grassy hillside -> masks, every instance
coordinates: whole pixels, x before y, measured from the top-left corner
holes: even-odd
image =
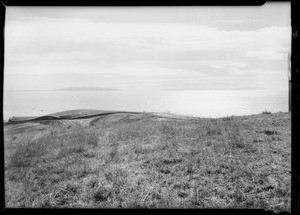
[[[188,118],[146,113],[115,113],[88,118],[68,120],[38,120],[16,124],[8,124],[4,126],[5,152],[5,190],[7,207],[95,207],[174,208],[262,208],[275,211],[290,211],[291,175],[291,116],[287,113],[263,114],[240,117],[228,117],[217,119]]]

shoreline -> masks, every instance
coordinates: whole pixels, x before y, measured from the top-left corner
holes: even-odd
[[[49,114],[37,116],[27,116],[11,117],[7,120],[3,120],[4,125],[13,124],[18,124],[28,122],[40,121],[49,120],[70,120],[83,119],[92,118],[109,115],[118,114],[138,114],[142,115],[149,114],[165,118],[184,119],[217,119],[237,117],[239,118],[244,117],[250,117],[259,115],[264,114],[262,115],[281,114],[287,114],[291,112],[283,112],[281,111],[272,113],[270,112],[266,113],[265,114],[263,110],[261,113],[245,115],[230,115],[219,117],[201,117],[181,114],[177,114],[169,112],[150,112],[142,111],[144,112],[130,111],[124,111],[106,110],[84,109],[73,109],[75,110],[70,110],[57,112]]]

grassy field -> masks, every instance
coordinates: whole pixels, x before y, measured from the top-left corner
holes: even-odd
[[[273,113],[265,112],[257,115],[213,119],[197,118],[180,118],[144,113],[137,114],[119,113],[83,119],[65,120],[45,120],[28,122],[17,124],[8,124],[4,125],[5,159],[5,185],[6,207],[29,207],[48,208],[52,207],[85,208],[191,208],[259,208],[275,211],[291,211],[291,117],[289,113]]]

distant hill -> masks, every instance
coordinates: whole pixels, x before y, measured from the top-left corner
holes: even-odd
[[[111,88],[95,87],[67,87],[69,88],[64,88],[52,90],[55,91],[123,91],[123,90]]]
[[[69,88],[64,88],[48,90],[4,90],[7,92],[18,92],[35,91],[125,91],[121,89],[108,88],[100,87],[67,87]]]

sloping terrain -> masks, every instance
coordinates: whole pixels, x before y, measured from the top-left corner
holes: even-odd
[[[7,207],[88,207],[181,208],[260,208],[276,211],[290,211],[291,175],[291,117],[289,113],[260,114],[256,115],[214,119],[194,118],[164,113],[150,113],[86,110],[73,110],[40,117],[11,119],[4,127],[5,159],[5,190]]]

